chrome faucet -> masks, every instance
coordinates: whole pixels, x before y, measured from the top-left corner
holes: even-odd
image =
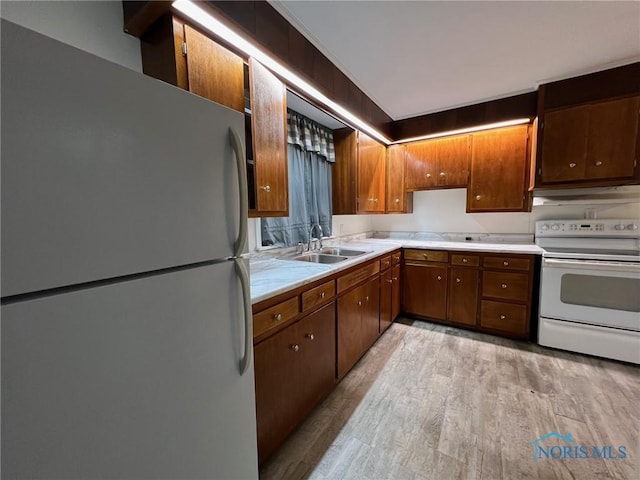
[[[311,252],[312,236],[311,237],[312,233],[316,226],[320,234],[317,240],[319,240],[319,248],[322,249],[322,240],[323,232],[321,227],[319,223],[316,223],[311,225],[309,232],[308,248],[306,249]]]

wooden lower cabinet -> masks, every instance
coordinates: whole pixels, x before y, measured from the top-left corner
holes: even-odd
[[[272,454],[295,428],[305,419],[308,414],[333,388],[335,381],[335,303],[332,302],[258,344],[254,347],[255,365],[256,406],[259,462],[262,462]]]
[[[355,364],[375,341],[379,335],[380,305],[379,301],[380,297],[379,276],[376,275],[363,284],[340,297],[337,302],[337,370],[338,378],[342,378]]]
[[[479,285],[479,271],[475,269],[453,267],[450,269],[449,282],[448,314],[447,319],[452,322],[468,325],[476,325],[478,299]]]
[[[445,321],[447,313],[447,288],[448,268],[446,264],[423,264],[408,262],[404,265],[403,282],[402,309],[406,313]]]

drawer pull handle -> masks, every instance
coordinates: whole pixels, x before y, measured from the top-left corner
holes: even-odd
[[[460,278],[456,278],[456,283],[460,283],[461,281],[461,279]]]
[[[294,352],[298,352],[300,348],[298,344],[292,344],[294,345],[290,345],[290,349]]]
[[[272,190],[271,189],[270,185],[265,185],[260,187],[264,192],[268,193]]]
[[[502,320],[505,320],[506,319],[506,315],[502,314],[498,317]]]
[[[468,263],[468,259],[467,258],[463,258],[462,261],[464,263]]]
[[[438,282],[439,281],[443,278],[439,275],[437,277]]]
[[[503,265],[505,266],[509,266],[509,262],[507,261],[503,261]]]
[[[601,166],[603,162],[601,161],[597,161],[593,164],[596,166]]]
[[[325,298],[325,292],[321,292],[320,294],[320,298],[323,298],[321,299]]]
[[[571,168],[575,168],[577,164],[572,162],[573,163],[569,163],[569,167]]]
[[[503,283],[502,285],[501,283],[501,287],[504,289],[508,288],[507,287],[507,284]]]
[[[314,341],[315,339],[315,335],[312,333],[308,333],[305,335],[310,341]]]
[[[275,321],[281,321],[282,319],[282,314],[278,313],[276,315],[275,313],[273,317]]]

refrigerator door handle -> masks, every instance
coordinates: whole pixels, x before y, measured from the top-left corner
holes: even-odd
[[[253,329],[252,306],[250,294],[250,290],[249,275],[245,264],[243,258],[236,258],[234,261],[236,271],[240,279],[242,287],[244,328],[244,350],[243,355],[240,360],[240,374],[244,375],[248,370],[252,360],[253,338]]]
[[[233,128],[229,128],[230,142],[235,154],[237,165],[239,188],[239,231],[237,239],[234,246],[234,257],[241,257],[245,248],[247,239],[248,205],[248,186],[247,177],[245,156],[242,142],[238,133]]]

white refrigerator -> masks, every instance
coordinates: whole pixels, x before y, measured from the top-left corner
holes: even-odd
[[[63,479],[252,479],[258,476],[249,276],[241,256],[246,240],[246,182],[243,115],[174,87],[3,20],[1,27],[1,192],[2,478]]]

